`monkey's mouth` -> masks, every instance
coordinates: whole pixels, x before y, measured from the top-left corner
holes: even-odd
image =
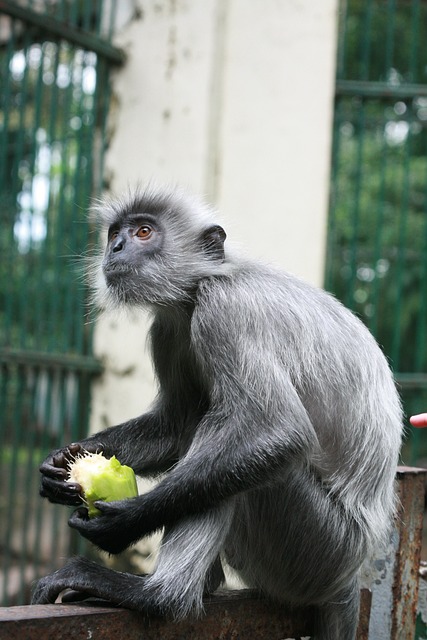
[[[119,304],[131,305],[138,304],[145,300],[147,295],[147,289],[144,283],[144,280],[136,269],[123,264],[113,265],[110,264],[102,268],[107,290]]]
[[[110,265],[107,267],[103,268],[103,273],[107,287],[108,289],[113,290],[117,294],[118,290],[123,294],[124,282],[130,283],[132,274],[134,277],[134,273],[130,269],[123,265],[112,266]]]
[[[128,277],[130,274],[134,274],[134,271],[127,266],[122,264],[114,265],[108,264],[110,265],[105,265],[102,269],[104,276],[108,282],[110,280],[115,281],[124,277]]]

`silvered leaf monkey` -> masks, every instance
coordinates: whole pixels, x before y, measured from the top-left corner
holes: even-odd
[[[42,495],[54,502],[79,506],[68,523],[98,547],[115,555],[151,532],[164,529],[157,567],[152,575],[138,576],[114,571],[82,558],[70,559],[65,566],[39,582],[34,595],[34,603],[53,602],[64,588],[100,597],[129,608],[179,617],[201,612],[204,593],[213,591],[223,581],[222,560],[236,569],[246,583],[274,599],[296,606],[314,605],[318,639],[350,640],[355,637],[359,602],[358,571],[369,550],[388,535],[395,507],[394,481],[402,430],[401,408],[389,367],[378,345],[363,324],[331,295],[271,266],[234,255],[225,244],[226,234],[209,207],[177,189],[161,190],[149,188],[97,206],[102,223],[108,230],[106,250],[94,265],[98,304],[102,307],[127,306],[149,308],[153,319],[150,332],[151,353],[158,382],[158,396],[148,413],[52,453],[42,465]],[[81,504],[81,487],[65,481],[67,461],[82,449],[115,456],[142,476],[165,475],[149,493],[129,500],[97,504],[102,514],[90,520]],[[259,221],[253,233],[270,233]]]

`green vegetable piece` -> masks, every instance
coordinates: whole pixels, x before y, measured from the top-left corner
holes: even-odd
[[[90,518],[100,515],[100,511],[93,504],[99,500],[108,502],[138,496],[138,490],[134,471],[126,465],[121,465],[114,455],[109,460],[100,453],[85,453],[76,457],[75,461],[70,464],[69,469],[68,481],[80,484],[84,493],[83,497],[87,507]]]

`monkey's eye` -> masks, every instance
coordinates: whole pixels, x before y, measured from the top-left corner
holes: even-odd
[[[152,234],[152,228],[147,225],[143,225],[137,230],[135,235],[141,239],[148,239]]]
[[[109,234],[109,241],[112,241],[116,239],[119,234],[118,230],[115,230]]]

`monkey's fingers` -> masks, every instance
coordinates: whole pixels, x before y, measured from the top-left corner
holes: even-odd
[[[45,604],[54,603],[57,599],[64,591],[69,589],[81,592],[84,598],[85,593],[87,598],[91,595],[98,595],[90,591],[87,582],[87,578],[83,573],[79,572],[74,568],[80,566],[79,558],[75,558],[67,562],[65,566],[59,569],[52,574],[40,579],[37,583],[32,596],[32,604]]]
[[[70,517],[68,521],[69,526],[76,529],[80,531],[82,527],[90,526],[92,522],[89,518],[88,509],[84,507],[80,507],[73,512]]]
[[[78,443],[73,443],[66,447],[53,452],[44,460],[39,469],[43,475],[58,479],[66,479],[68,466],[81,451],[83,451],[83,447]]]
[[[47,579],[43,577],[37,584],[35,589],[31,600],[31,604],[53,604],[56,600],[63,588],[57,586],[53,583],[49,583]]]
[[[93,599],[93,596],[83,591],[74,590],[70,589],[65,591],[61,596],[61,603],[68,603],[79,602],[84,601],[89,599]]]
[[[73,512],[68,521],[68,525],[72,528],[77,530],[81,535],[99,548],[111,554],[117,554],[123,551],[139,537],[139,534],[135,534],[135,527],[129,525],[129,521],[124,522],[122,512],[114,517],[102,515],[93,518],[89,518],[87,508],[80,508]],[[97,502],[96,505],[102,504]]]
[[[64,480],[58,480],[44,476],[43,476],[41,481],[40,496],[48,499],[52,502],[69,506],[79,506],[82,502],[82,489],[80,485],[76,483],[65,482]]]

